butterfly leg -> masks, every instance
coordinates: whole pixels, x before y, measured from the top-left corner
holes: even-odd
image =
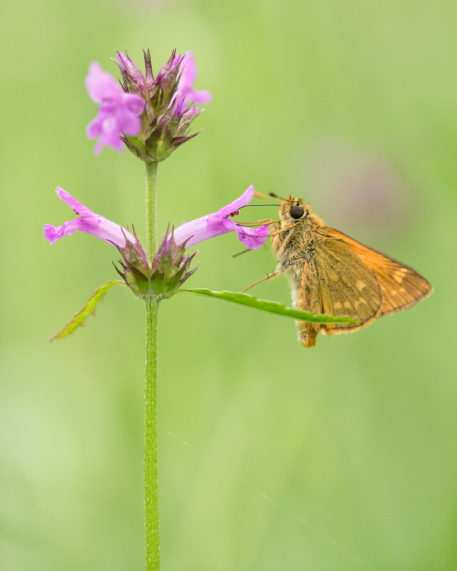
[[[268,274],[264,277],[254,282],[242,290],[242,293],[246,292],[247,290],[260,283],[278,275],[279,275],[280,271],[277,269],[273,272]]]

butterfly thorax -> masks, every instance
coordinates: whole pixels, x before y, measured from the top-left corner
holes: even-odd
[[[272,241],[273,248],[277,257],[282,271],[290,274],[291,266],[297,263],[303,265],[304,260],[308,262],[313,258],[316,248],[319,244],[320,240],[319,228],[322,226],[322,222],[316,217],[310,214],[308,210],[304,217],[297,221],[281,220],[280,224]],[[281,231],[282,227],[285,230]]]

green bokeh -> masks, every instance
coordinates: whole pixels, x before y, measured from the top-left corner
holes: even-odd
[[[3,63],[1,167],[3,251],[1,290],[0,421],[0,568],[10,571],[119,571],[143,569],[142,442],[143,308],[125,289],[113,290],[84,328],[64,342],[46,342],[82,305],[96,286],[115,277],[111,262],[118,256],[110,246],[80,233],[50,248],[42,236],[42,224],[66,221],[72,213],[53,193],[59,184],[94,210],[122,224],[134,223],[143,232],[143,168],[133,156],[106,150],[97,158],[84,130],[96,111],[83,86],[89,62],[95,59],[114,73],[113,50],[126,48],[138,60],[143,47],[150,47],[156,69],[168,58],[171,48],[194,51],[199,71],[196,88],[209,89],[215,98],[195,124],[204,131],[160,166],[159,228],[213,211],[240,194],[252,182],[260,191],[305,196],[326,222],[418,268],[435,286],[434,296],[413,309],[381,320],[357,334],[320,338],[312,351],[299,346],[292,321],[197,296],[179,295],[161,306],[159,351],[160,495],[163,570],[176,571],[355,571],[450,571],[457,568],[457,385],[455,343],[457,137],[456,2],[356,1],[165,1],[17,2],[5,0],[0,9]],[[274,269],[275,261],[268,248],[233,259],[241,245],[229,234],[200,245],[199,268],[188,286],[238,290]],[[285,277],[257,286],[256,295],[286,303],[291,295]],[[361,180],[363,193],[356,195],[351,181]]]

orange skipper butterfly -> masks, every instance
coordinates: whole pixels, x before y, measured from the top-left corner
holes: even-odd
[[[433,291],[430,283],[414,269],[364,245],[332,227],[325,226],[322,220],[312,214],[303,200],[289,196],[281,201],[279,212],[279,223],[271,234],[273,248],[280,263],[272,276],[284,271],[291,283],[294,303],[297,308],[319,314],[343,315],[359,319],[359,324],[324,324],[304,322],[297,322],[299,341],[307,347],[315,346],[317,333],[329,334],[354,332],[374,322],[377,318],[409,308],[429,295]]]

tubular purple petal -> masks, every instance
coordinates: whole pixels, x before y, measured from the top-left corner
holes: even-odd
[[[56,192],[59,198],[71,207],[74,212],[79,215],[84,216],[96,216],[96,214],[87,207],[78,201],[71,195],[61,187],[57,187]]]
[[[266,241],[269,231],[268,225],[257,228],[244,227],[238,224],[228,216],[234,215],[241,208],[250,202],[254,195],[254,188],[251,184],[241,196],[229,204],[223,207],[219,211],[210,214],[182,224],[174,232],[174,237],[177,244],[184,244],[189,247],[203,241],[232,231],[236,232],[239,239],[250,249],[257,249]]]
[[[89,69],[89,73],[85,81],[85,85],[91,99],[97,103],[101,103],[105,100],[115,98],[123,93],[122,89],[114,77],[106,71],[104,71],[98,62],[91,62]]]
[[[243,193],[242,195],[227,205],[223,207],[217,212],[209,215],[209,217],[215,217],[215,219],[222,217],[225,218],[238,210],[250,202],[254,196],[254,186],[250,185]]]
[[[128,111],[137,116],[141,115],[144,109],[145,105],[145,101],[140,96],[133,94],[122,94],[125,102],[125,106]]]
[[[82,204],[62,188],[58,187],[56,192],[60,199],[67,203],[80,217],[64,223],[58,227],[51,225],[44,225],[44,237],[52,244],[65,235],[71,235],[77,230],[91,235],[122,248],[126,247],[126,239],[135,242],[136,240],[134,236],[121,226],[90,210],[89,208]]]
[[[120,131],[121,132],[127,135],[134,135],[138,134],[141,128],[141,123],[139,117],[135,114],[124,108],[119,110],[118,114],[118,118],[117,125]]]
[[[264,244],[269,234],[269,225],[265,225],[258,228],[254,228],[238,226],[237,235],[239,239],[247,248],[252,249],[257,249]]]
[[[141,130],[141,123],[140,118],[145,106],[145,101],[138,95],[124,92],[122,88],[110,74],[104,71],[96,61],[90,65],[89,74],[86,79],[86,86],[90,96],[94,101],[101,104],[97,116],[88,126],[86,132],[88,138],[100,137],[96,144],[95,151],[98,155],[104,146],[109,146],[118,151],[123,151],[123,135],[138,135]]]
[[[209,91],[198,91],[193,89],[193,84],[195,80],[197,73],[194,57],[192,52],[186,52],[181,63],[181,75],[176,93],[174,97],[175,109],[175,113],[178,115],[182,115],[186,110],[190,108],[192,103],[199,104],[209,103],[213,97]]]

